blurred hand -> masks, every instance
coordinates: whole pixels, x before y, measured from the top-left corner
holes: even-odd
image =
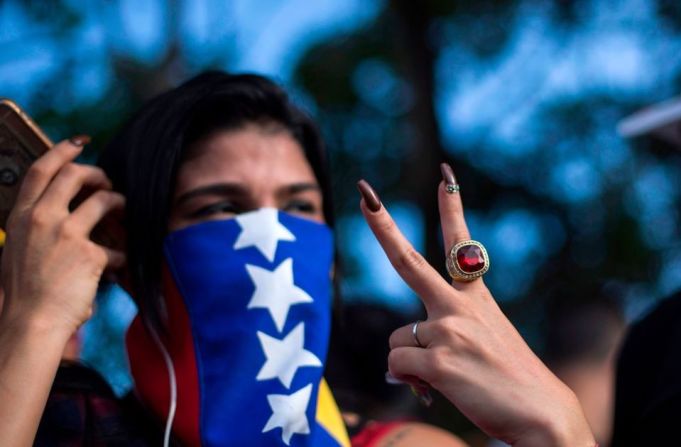
[[[445,281],[408,242],[366,182],[359,183],[363,198],[361,208],[368,223],[396,271],[423,301],[428,317],[418,325],[418,335],[422,348],[416,345],[410,325],[397,329],[390,337],[389,372],[398,379],[413,383],[423,381],[439,391],[487,434],[515,446],[545,446],[593,447],[595,442],[576,398],[570,389],[557,379],[535,355],[500,309],[481,278],[468,283]],[[447,166],[442,168],[444,180],[439,186],[438,197],[446,254],[455,243],[470,239],[459,193],[446,193],[445,184],[455,182],[451,169]]]
[[[122,252],[98,245],[90,240],[90,233],[96,224],[110,211],[124,208],[124,196],[111,191],[111,184],[102,170],[95,167],[72,163],[90,138],[84,136],[61,142],[36,161],[28,171],[21,188],[14,208],[8,220],[6,244],[3,251],[1,276],[5,297],[2,313],[3,320],[36,323],[71,334],[90,317],[94,298],[100,278],[105,269],[118,269],[124,265],[125,259]],[[94,192],[71,211],[69,205],[83,187]]]

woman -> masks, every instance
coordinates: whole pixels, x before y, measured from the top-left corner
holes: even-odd
[[[206,73],[149,102],[101,155],[102,170],[72,163],[87,140],[81,137],[59,144],[34,164],[25,180],[9,225],[2,269],[5,300],[0,327],[0,433],[12,445],[29,445],[34,437],[66,339],[89,317],[97,285],[104,271],[117,271],[139,306],[141,318],[132,324],[127,342],[140,413],[155,422],[155,430],[128,417],[130,411],[107,400],[109,413],[121,414],[118,436],[142,444],[160,433],[186,445],[347,445],[321,372],[326,350],[333,250],[330,233],[333,219],[321,143],[311,122],[290,103],[278,87],[262,77]],[[359,181],[362,213],[397,271],[426,304],[428,321],[395,330],[390,340],[389,372],[396,378],[423,388],[424,383],[439,390],[487,433],[517,446],[594,446],[593,439],[574,395],[542,365],[498,308],[481,280],[446,283],[405,240],[368,182]],[[443,164],[443,180],[438,191],[445,246],[469,239],[456,182],[450,167]],[[367,445],[461,445],[458,440],[429,426],[403,424],[381,432],[382,439],[366,439]],[[126,251],[92,243],[88,236],[102,217],[125,206]],[[71,212],[68,205],[83,187],[97,190]]]

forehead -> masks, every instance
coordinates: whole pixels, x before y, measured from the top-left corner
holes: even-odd
[[[305,156],[301,146],[288,131],[280,127],[264,126],[252,124],[238,129],[214,132],[191,147],[190,155],[180,168],[177,180],[177,191],[218,181],[227,182],[236,182],[254,186],[272,186],[303,181],[316,182],[314,173]]]

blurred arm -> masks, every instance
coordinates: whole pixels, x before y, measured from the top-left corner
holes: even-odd
[[[385,435],[383,439],[378,442],[374,447],[468,447],[465,443],[450,433],[433,426],[419,423],[409,423],[399,426]]]
[[[36,321],[2,319],[0,323],[0,403],[0,431],[1,435],[0,447],[19,447],[32,445],[63,351],[71,334],[67,331]]]

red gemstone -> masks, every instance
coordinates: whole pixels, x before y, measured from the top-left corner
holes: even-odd
[[[458,249],[457,254],[457,262],[462,271],[466,273],[475,273],[483,269],[485,264],[484,255],[480,247],[473,245],[467,245]]]

